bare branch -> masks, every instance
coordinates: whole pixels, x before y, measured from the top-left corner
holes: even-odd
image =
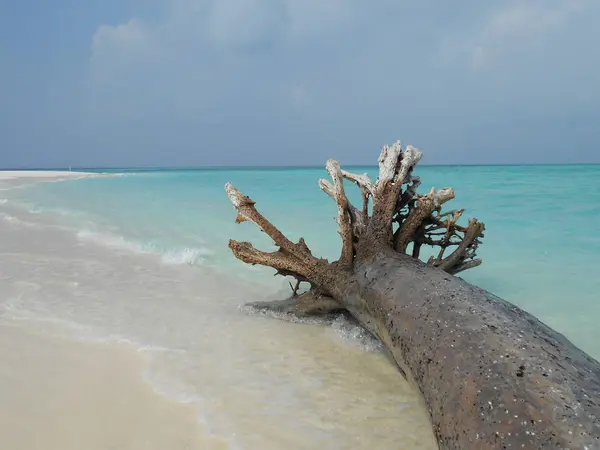
[[[375,186],[372,182],[370,178],[366,173],[361,175],[352,173],[344,170],[341,171],[343,177],[348,180],[353,182],[359,186],[362,190],[366,190],[370,195],[374,195],[375,191]]]
[[[254,201],[249,197],[244,195],[234,187],[231,183],[227,183],[225,189],[232,203],[238,212],[236,223],[240,223],[246,221],[252,221],[264,232],[269,235],[278,246],[296,257],[301,258],[310,255],[306,250],[306,246],[298,245],[292,242],[261,214],[256,210]]]
[[[348,201],[344,190],[342,173],[338,162],[330,158],[326,164],[326,168],[332,179],[333,183],[333,192],[335,200],[338,206],[338,221],[340,228],[340,234],[342,238],[342,249],[340,259],[340,263],[344,266],[351,267],[354,255],[353,242],[353,235],[348,208]]]
[[[395,178],[395,183],[399,186],[408,182],[409,182],[409,175],[413,169],[418,163],[422,157],[422,152],[410,145],[408,145],[405,151],[402,155],[402,159],[400,168]]]
[[[242,261],[253,265],[257,264],[274,268],[277,272],[276,274],[295,277],[299,281],[306,281],[319,287],[326,295],[336,282],[337,270],[327,260],[314,257],[302,237],[297,244],[287,238],[261,214],[256,210],[254,201],[240,193],[235,187],[228,183],[226,187],[227,194],[238,211],[236,222],[252,221],[270,236],[280,248],[276,252],[266,252],[258,250],[249,243],[230,240],[229,245],[235,257]]]
[[[297,293],[299,289],[301,282],[301,280],[297,278],[295,286],[292,285],[290,281],[289,283],[290,287],[292,290],[292,295],[293,297],[297,296]]]
[[[412,177],[409,183],[410,183],[402,194],[399,198],[397,202],[396,208],[396,212],[399,212],[408,205],[409,202],[413,200],[416,195],[416,189],[421,185],[421,181],[419,177]]]
[[[442,213],[441,213],[436,217],[439,219],[446,218],[444,217],[451,216],[455,216],[458,212],[459,216],[463,214],[464,213],[464,209],[460,209],[462,210],[452,210]]]
[[[331,297],[312,289],[308,291],[284,300],[252,303],[247,304],[248,307],[260,312],[276,314],[283,314],[291,316],[302,317],[317,315],[324,315],[342,311],[344,308],[342,304]]]
[[[324,192],[332,199],[335,201],[335,193],[333,185],[327,180],[325,179],[319,179],[318,182],[320,189]]]
[[[390,146],[384,144],[378,160],[379,166],[379,174],[376,187],[378,191],[385,187],[385,184],[394,181],[396,175],[398,163],[402,153],[401,142],[397,141]]]
[[[296,279],[297,281],[302,282],[308,282],[310,281],[306,278],[295,272],[287,271],[283,269],[276,269],[276,273],[273,275],[275,276],[292,277]]]
[[[457,275],[456,274],[469,269],[472,268],[476,267],[482,264],[482,260],[478,259],[474,259],[462,263],[457,265],[450,268],[447,272],[453,275]]]
[[[471,219],[467,228],[464,234],[464,238],[458,247],[447,257],[435,265],[441,269],[453,273],[457,273],[457,268],[461,268],[462,271],[474,266],[465,267],[466,260],[473,259],[479,244],[479,239],[483,234],[485,228],[483,223],[477,221],[477,219]]]
[[[417,196],[417,206],[411,210],[407,218],[403,222],[397,232],[395,238],[394,249],[399,252],[405,253],[408,245],[411,241],[415,240],[415,232],[423,225],[425,220],[430,218],[431,214],[443,204],[454,197],[454,191],[450,188],[446,188],[436,191],[432,187],[428,194],[421,196]]]
[[[229,240],[229,247],[232,251],[237,259],[249,264],[256,265],[256,264],[271,267],[277,269],[279,274],[295,276],[298,275],[306,279],[310,278],[312,273],[313,267],[305,262],[306,257],[302,259],[298,259],[288,254],[284,250],[280,250],[273,252],[267,252],[261,251],[252,246],[250,242],[240,242],[233,240]]]
[[[447,213],[439,214],[437,218],[432,218],[433,224],[425,233],[426,237],[425,239],[438,235],[443,235],[443,237],[440,241],[436,241],[436,245],[440,247],[439,255],[430,264],[436,265],[440,263],[447,248],[452,245],[460,245],[462,239],[458,234],[462,228],[457,223],[465,210],[455,210]],[[443,233],[432,231],[441,228],[440,227],[447,230]],[[453,242],[451,238],[458,237],[458,242]],[[441,222],[440,218],[446,218],[445,222]],[[452,214],[451,218],[448,216]]]
[[[360,237],[365,233],[368,220],[368,215],[351,204],[349,200],[347,202],[354,238]],[[335,201],[335,195],[334,188],[328,180],[319,179],[319,188]],[[339,218],[336,218],[336,222],[339,222]]]
[[[408,146],[406,151],[402,152],[401,143],[398,141],[389,147],[384,145],[379,160],[379,177],[376,184],[373,202],[373,216],[371,222],[371,232],[379,236],[379,239],[385,239],[392,243],[392,220],[396,210],[403,185],[412,181],[410,174],[415,166],[422,157],[422,153],[412,146]]]
[[[441,205],[455,197],[454,190],[451,188],[443,188],[436,192],[434,192],[434,205],[435,209],[437,209],[441,207]]]
[[[369,210],[369,198],[372,198],[375,194],[375,186],[372,182],[370,178],[366,173],[362,175],[355,174],[342,170],[342,176],[346,179],[353,182],[359,186],[361,192],[362,202],[362,210],[363,218],[365,225],[368,220]]]
[[[336,218],[342,240],[341,258],[331,265],[325,260],[315,258],[302,238],[298,243],[292,242],[261,214],[256,210],[254,201],[241,193],[231,184],[226,185],[227,194],[238,211],[236,222],[252,221],[263,231],[270,236],[279,248],[276,252],[261,252],[249,244],[232,241],[230,245],[236,256],[246,262],[274,267],[278,274],[290,275],[301,281],[309,281],[313,286],[321,284],[332,286],[334,277],[342,277],[353,266],[355,257],[375,252],[382,246],[390,246],[397,251],[405,253],[412,241],[412,257],[419,258],[423,244],[440,248],[438,255],[430,259],[429,263],[451,273],[457,273],[481,263],[475,257],[483,232],[483,224],[472,220],[466,228],[456,223],[462,214],[462,210],[440,213],[441,205],[454,197],[454,191],[450,188],[438,190],[432,189],[425,195],[419,195],[415,192],[421,183],[420,178],[411,175],[423,154],[414,147],[408,146],[403,151],[400,140],[391,145],[383,147],[379,159],[379,172],[377,180],[374,184],[367,174],[356,174],[341,169],[337,160],[327,160],[326,168],[333,181],[319,180],[319,187],[337,203],[338,213]],[[358,185],[362,198],[362,208],[355,207],[348,199],[344,189],[344,178]],[[373,200],[373,215],[369,216],[369,200]],[[393,222],[399,223],[397,231],[393,234]],[[455,249],[450,255],[444,256],[449,247]],[[297,293],[297,287],[292,287],[292,291]],[[321,281],[315,283],[315,276]]]
[[[365,190],[361,189],[362,205],[362,213],[366,223],[367,220],[368,222],[369,212],[369,200],[370,196]]]

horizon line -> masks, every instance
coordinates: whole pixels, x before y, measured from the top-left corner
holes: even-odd
[[[319,169],[324,168],[324,165],[242,165],[238,166],[216,165],[208,165],[204,166],[105,166],[49,167],[44,168],[38,167],[0,168],[0,171],[67,171],[71,170],[77,172],[89,170],[95,171],[108,170],[134,170],[153,171],[151,170],[178,171],[211,170],[241,170],[288,169]],[[547,166],[593,166],[600,165],[600,162],[580,162],[576,163],[498,163],[454,164],[419,164],[418,167],[524,167]],[[372,164],[350,164],[343,166],[349,168],[376,168],[379,166]]]

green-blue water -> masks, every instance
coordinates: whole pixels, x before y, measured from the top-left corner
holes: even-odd
[[[273,243],[250,223],[234,225],[235,212],[222,188],[228,180],[257,202],[257,207],[292,240],[303,236],[314,253],[335,260],[340,248],[333,202],[317,188],[317,180],[327,175],[324,169],[170,170],[127,171],[126,175],[37,184],[0,191],[0,219],[6,219],[0,261],[0,321],[26,323],[38,330],[70,329],[79,338],[130,343],[151,361],[144,376],[156,390],[176,400],[197,405],[199,418],[212,435],[225,439],[231,449],[324,448],[435,448],[429,423],[415,392],[404,382],[371,338],[341,318],[328,327],[311,324],[296,325],[249,315],[237,307],[245,302],[289,294],[282,279],[272,277],[273,270],[243,265],[232,256],[227,245],[229,238],[252,241],[259,249],[271,250]],[[474,216],[486,223],[486,235],[480,253],[484,265],[464,273],[463,277],[526,309],[564,334],[594,357],[600,358],[600,304],[598,300],[600,260],[600,166],[429,167],[417,168],[425,192],[430,186],[455,188],[456,198],[447,207],[466,209],[465,218]],[[352,168],[375,177],[375,168]],[[347,190],[357,202],[358,190],[349,186]]]
[[[600,287],[600,239],[597,229],[600,224],[600,166],[501,166],[433,167],[420,167],[417,172],[423,181],[422,192],[430,187],[454,186],[457,198],[448,206],[466,208],[465,216],[474,216],[485,222],[487,231],[480,254],[484,261],[482,267],[464,273],[465,278],[528,310],[565,333],[578,344],[600,357],[600,336],[597,325],[600,309],[598,294]],[[165,262],[196,264],[201,272],[203,266],[222,268],[236,275],[241,272],[250,279],[270,275],[269,270],[248,271],[232,257],[227,247],[228,238],[250,240],[266,249],[271,243],[249,223],[237,227],[233,222],[235,214],[223,190],[224,183],[230,181],[256,201],[260,210],[292,238],[304,237],[316,254],[335,259],[340,248],[334,220],[336,206],[318,189],[317,180],[327,175],[323,169],[306,169],[199,170],[185,171],[147,171],[114,178],[99,178],[63,183],[45,183],[18,193],[34,209],[53,209],[75,214],[70,217],[78,222],[80,237],[116,246],[121,245],[160,252]],[[375,168],[365,167],[352,169],[376,177]]]

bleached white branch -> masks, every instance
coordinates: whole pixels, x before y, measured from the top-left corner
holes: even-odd
[[[352,229],[355,237],[363,235],[366,229],[368,217],[365,213],[357,208],[348,200],[348,211],[350,215]],[[318,183],[321,190],[327,194],[331,198],[335,201],[335,190],[332,184],[328,180],[320,179]],[[336,223],[340,223],[339,217],[336,217]]]
[[[377,182],[377,188],[383,187],[386,183],[394,180],[396,172],[397,164],[402,152],[401,142],[399,140],[390,146],[384,144],[378,160],[379,166],[379,174]]]
[[[410,178],[409,175],[412,170],[418,163],[422,157],[422,153],[414,147],[409,144],[406,149],[402,154],[402,158],[398,172],[395,179],[395,182],[401,185],[410,182]]]
[[[365,189],[371,196],[374,195],[375,190],[375,186],[372,182],[370,178],[366,173],[361,175],[352,173],[344,170],[342,170],[342,176],[346,179],[355,183],[361,188],[361,190]]]
[[[335,160],[331,159],[326,162],[326,169],[332,178],[333,186],[333,192],[335,200],[338,206],[338,221],[340,228],[340,234],[342,238],[342,249],[340,259],[341,263],[350,267],[354,258],[353,244],[353,235],[347,198],[344,190],[342,173],[339,163]]]

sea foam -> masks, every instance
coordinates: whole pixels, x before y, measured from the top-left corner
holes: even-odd
[[[77,233],[77,237],[80,241],[87,242],[106,247],[116,249],[125,250],[136,253],[152,253],[153,248],[125,239],[124,237],[104,232],[96,232],[88,230],[82,230]]]
[[[127,239],[121,236],[105,232],[96,232],[88,230],[82,230],[77,233],[77,238],[83,242],[87,242],[117,250],[122,250],[134,253],[154,255],[159,257],[162,263],[168,265],[198,265],[203,263],[206,257],[212,255],[211,251],[205,248],[191,247],[169,249],[163,252],[156,244],[150,242],[146,243],[142,243]]]
[[[195,265],[204,261],[204,257],[213,254],[208,249],[200,248],[185,248],[180,250],[168,251],[162,255],[161,260],[164,264],[173,265],[185,265],[183,264]]]
[[[29,228],[35,226],[33,223],[25,221],[14,216],[5,213],[1,213],[0,216],[3,220],[13,225],[16,225]]]

